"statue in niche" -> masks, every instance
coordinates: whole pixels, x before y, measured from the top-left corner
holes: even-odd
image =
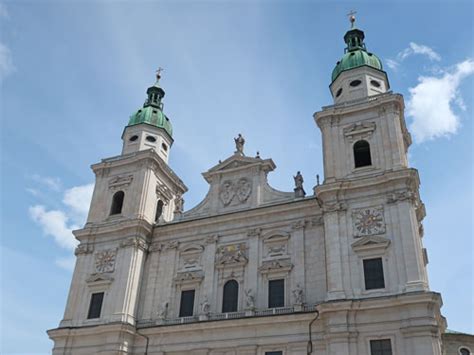
[[[201,303],[201,311],[203,315],[208,315],[210,311],[210,304],[206,295]]]
[[[254,310],[255,308],[255,299],[253,295],[252,289],[248,289],[245,291],[246,303],[246,308],[250,310]]]
[[[295,197],[304,197],[306,193],[305,192],[303,186],[303,182],[304,182],[302,174],[301,174],[299,170],[296,175],[297,176],[294,176],[295,187],[294,191],[295,193]]]
[[[300,305],[302,305],[304,302],[304,292],[300,284],[297,284],[295,290],[293,290],[293,293],[295,304]]]
[[[239,133],[237,138],[234,138],[235,143],[236,147],[236,149],[235,153],[237,154],[244,155],[243,150],[245,142],[245,140],[241,134]]]

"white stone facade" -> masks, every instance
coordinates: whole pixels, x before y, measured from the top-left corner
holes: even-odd
[[[427,256],[422,244],[424,208],[418,193],[419,181],[417,170],[408,167],[407,152],[411,139],[405,125],[403,97],[386,91],[388,87],[385,73],[363,67],[341,73],[332,86],[342,85],[355,76],[364,80],[361,90],[344,96],[313,116],[323,136],[324,182],[314,188],[314,194],[303,197],[296,192],[281,192],[269,187],[266,175],[276,168],[271,159],[251,158],[237,152],[202,175],[210,185],[208,196],[198,206],[184,213],[181,207],[186,186],[167,165],[167,156],[139,140],[140,147],[131,149],[125,141],[122,155],[104,160],[92,167],[96,175],[96,184],[87,223],[83,229],[74,232],[80,244],[76,251],[77,260],[64,317],[57,328],[47,332],[54,341],[53,354],[211,354],[215,355],[280,353],[285,354],[307,354],[310,335],[312,353],[320,355],[370,354],[371,340],[389,340],[393,354],[440,355],[445,322],[440,313],[441,296],[429,290],[426,270]],[[384,286],[367,290],[364,275],[364,260],[376,258],[382,261]],[[238,283],[237,311],[223,313],[223,286],[230,279]],[[272,280],[284,280],[284,302],[283,307],[269,308],[269,285]],[[354,144],[362,140],[370,145],[371,165],[354,167]],[[181,292],[194,289],[193,316],[179,317]],[[88,319],[91,294],[104,292],[100,317]],[[113,196],[118,191],[124,191],[122,213],[110,215]],[[143,138],[151,128],[138,125],[125,131],[124,136],[136,134]],[[373,76],[382,82],[382,93],[367,91]],[[163,213],[157,220],[156,211],[158,200],[163,201]]]

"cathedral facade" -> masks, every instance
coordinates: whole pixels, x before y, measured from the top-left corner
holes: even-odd
[[[145,105],[132,115],[123,133],[123,153],[93,165],[96,182],[86,226],[73,233],[80,243],[76,250],[77,260],[64,316],[57,328],[47,331],[54,344],[53,354],[119,354],[278,355],[299,354],[340,355],[443,354],[441,336],[445,330],[445,321],[440,312],[441,295],[429,289],[426,267],[428,255],[423,247],[423,219],[426,211],[419,195],[419,178],[417,170],[408,166],[407,152],[412,140],[405,124],[403,96],[390,91],[388,79],[379,58],[366,49],[363,32],[353,26],[345,35],[346,52],[334,69],[330,88],[335,103],[314,114],[314,119],[322,134],[324,177],[311,191],[304,191],[302,174],[296,173],[294,191],[280,192],[268,184],[267,177],[276,167],[271,158],[245,156],[245,139],[240,135],[235,138],[235,152],[202,175],[209,184],[209,192],[202,202],[188,211],[183,211],[183,195],[188,189],[167,163],[173,142],[171,121],[163,112],[162,100],[165,94],[158,81],[148,89]]]

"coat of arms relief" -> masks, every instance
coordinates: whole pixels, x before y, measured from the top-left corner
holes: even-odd
[[[250,181],[246,178],[241,178],[236,180],[227,180],[222,183],[219,190],[219,197],[222,202],[224,206],[229,206],[233,201],[235,205],[245,203],[248,199],[252,191],[252,186]]]

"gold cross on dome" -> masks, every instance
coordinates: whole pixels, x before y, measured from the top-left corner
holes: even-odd
[[[351,10],[347,15],[349,18],[350,23],[351,21],[351,28],[355,27],[354,26],[354,23],[356,19],[355,16],[355,15],[357,12],[358,11]]]

